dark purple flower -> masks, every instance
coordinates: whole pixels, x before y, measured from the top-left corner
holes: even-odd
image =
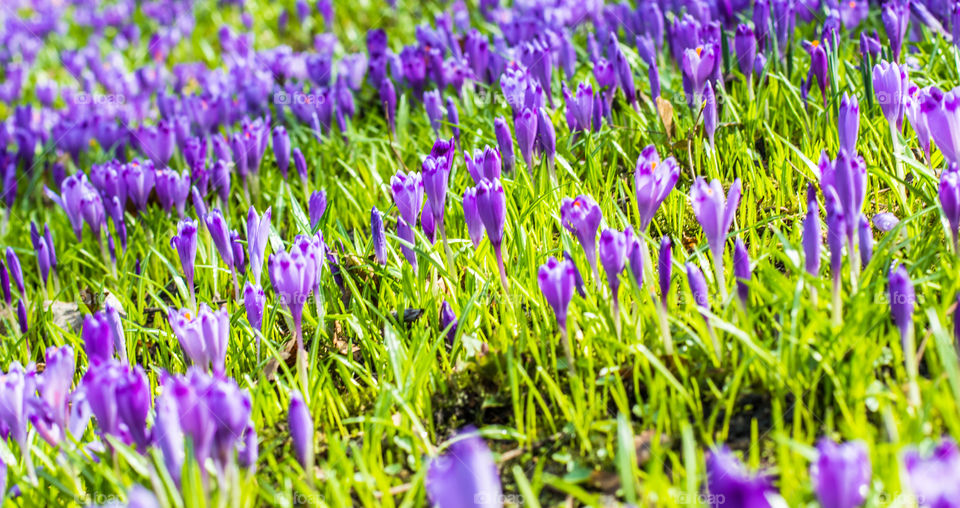
[[[262,288],[247,281],[244,287],[243,294],[245,311],[248,322],[253,329],[258,333],[262,327],[263,314],[266,302],[266,297]],[[257,339],[259,343],[259,335]]]
[[[214,208],[205,216],[205,222],[207,229],[210,234],[214,244],[218,251],[225,265],[232,270],[235,268],[232,244],[230,240],[230,233],[223,216],[219,209]]]
[[[499,149],[499,153],[502,158],[503,166],[507,173],[513,173],[515,166],[515,159],[513,141],[509,127],[503,117],[497,117],[494,122],[494,130],[496,138],[498,142]]]
[[[753,30],[748,24],[738,24],[734,38],[734,45],[738,66],[741,72],[749,81],[752,77],[757,51],[757,40]]]
[[[399,211],[400,215],[406,223],[412,226],[416,225],[419,217],[423,201],[424,187],[420,173],[411,172],[407,173],[400,171],[391,178],[391,189],[394,201]]]
[[[874,240],[869,222],[865,216],[861,215],[859,219],[858,230],[858,247],[860,254],[861,262],[861,266],[867,266],[872,256]]]
[[[818,499],[824,508],[856,508],[863,505],[870,486],[872,469],[867,447],[861,442],[855,441],[839,444],[824,436],[817,443],[818,459],[810,465],[810,476]]]
[[[811,183],[808,187],[807,202],[807,212],[803,222],[802,242],[804,253],[805,270],[812,276],[817,277],[819,273],[821,261],[820,254],[822,243],[822,237],[819,210],[816,197],[816,189],[815,185]]]
[[[122,176],[127,194],[134,203],[138,210],[142,211],[146,210],[148,200],[151,192],[155,185],[155,172],[153,161],[146,161],[142,162],[135,160],[123,166]]]
[[[560,328],[566,330],[567,314],[567,309],[573,293],[575,282],[575,268],[572,262],[565,260],[558,261],[555,257],[550,257],[546,263],[539,268],[538,275],[538,284],[546,300],[553,310]]]
[[[385,79],[380,83],[379,93],[380,101],[383,106],[388,125],[392,134],[396,134],[395,120],[397,99],[394,85],[390,79]]]
[[[445,299],[442,303],[440,311],[440,331],[446,331],[446,337],[448,344],[452,346],[457,333],[458,322],[457,317],[452,308]]]
[[[881,18],[889,40],[894,62],[899,62],[903,43],[909,23],[910,10],[908,1],[891,0],[885,3],[881,10]]]
[[[465,220],[470,238],[475,248],[479,247],[481,241],[484,233],[484,226],[477,207],[476,187],[468,187],[465,191],[462,200],[464,215]]]
[[[112,359],[116,343],[115,337],[116,331],[108,317],[106,312],[102,311],[85,317],[81,333],[84,343],[84,350],[87,355],[89,364],[98,363]]]
[[[371,211],[371,234],[374,252],[374,256],[377,263],[381,265],[387,265],[386,241],[382,213],[374,206]]]
[[[930,89],[920,95],[920,109],[930,135],[948,163],[960,164],[960,87],[945,93],[935,88]]]
[[[694,263],[687,262],[685,266],[686,270],[687,278],[691,293],[692,298],[695,304],[702,309],[709,310],[709,294],[706,282],[702,272]]]
[[[766,476],[751,474],[726,446],[713,450],[708,456],[706,465],[707,471],[707,486],[710,496],[712,508],[740,507],[763,508],[769,508],[771,505],[767,498],[768,493],[772,493],[773,489]]]
[[[291,147],[289,135],[283,126],[277,126],[273,128],[272,137],[272,144],[274,156],[278,167],[286,180],[290,159],[290,151]]]
[[[627,258],[627,238],[625,234],[616,230],[608,228],[601,232],[599,244],[599,259],[607,275],[608,283],[613,293],[614,305],[617,306],[617,291],[620,285],[619,274],[625,269]]]
[[[866,166],[861,156],[852,157],[845,149],[841,148],[836,159],[832,164],[824,152],[819,163],[821,173],[820,184],[826,194],[828,187],[838,200],[838,205],[843,212],[846,235],[851,245],[858,225],[858,218],[861,214],[866,193]]]
[[[16,253],[11,247],[7,247],[5,254],[9,274],[16,286],[20,295],[25,296],[26,295],[24,282],[21,265],[18,257]]]
[[[467,169],[475,184],[480,182],[483,179],[491,180],[500,178],[501,174],[501,160],[499,152],[496,149],[486,146],[484,150],[475,150],[473,157],[465,152],[464,157]]]
[[[802,83],[801,87],[805,93],[809,90],[814,79],[821,90],[823,96],[824,104],[826,104],[827,94],[826,94],[828,66],[828,61],[826,51],[818,39],[811,41],[803,41],[803,47],[809,53],[811,60],[810,66],[806,80]]]
[[[596,236],[603,217],[599,206],[590,196],[580,195],[573,199],[565,197],[561,205],[561,223],[569,231],[577,237],[585,253],[592,270],[597,278],[599,274],[596,255]]]
[[[314,426],[310,411],[298,390],[291,390],[288,414],[288,421],[294,452],[301,467],[307,471],[311,471],[313,466],[314,452],[313,453]]]
[[[749,256],[746,248],[742,240],[738,237],[735,242],[734,257],[733,255],[734,274],[737,280],[737,295],[743,305],[746,306],[749,298],[749,282],[751,278],[751,269]]]
[[[307,164],[305,158],[303,154],[299,148],[294,148],[292,152],[292,156],[294,163],[295,168],[299,176],[304,183],[305,186],[308,178],[308,171]]]
[[[432,154],[427,156],[422,165],[422,175],[423,189],[426,195],[426,200],[432,213],[432,217],[437,228],[444,237],[444,215],[446,196],[450,173],[454,159],[454,151],[442,150],[444,154],[436,157]],[[448,143],[453,146],[453,139]],[[437,142],[442,143],[443,139]],[[427,215],[425,210],[424,215]]]
[[[486,444],[473,427],[466,427],[460,431],[447,449],[445,453],[430,460],[426,470],[425,487],[431,505],[440,508],[467,506],[490,508],[502,505],[503,499],[499,474],[492,454]]]
[[[427,116],[434,131],[438,132],[444,116],[444,109],[439,90],[432,90],[424,93],[424,106]]]
[[[155,183],[156,192],[158,200],[163,208],[168,211],[176,208],[180,217],[184,217],[186,201],[191,189],[190,176],[186,171],[179,174],[174,171],[167,168],[156,172]]]
[[[841,150],[846,150],[848,154],[856,154],[856,144],[858,136],[859,122],[859,105],[855,96],[850,96],[845,92],[840,103],[838,117],[838,127],[839,145]]]
[[[672,264],[672,242],[668,236],[661,237],[661,244],[659,249],[658,266],[659,283],[661,291],[661,304],[665,310],[667,306],[667,300],[669,293],[671,284]]]
[[[900,264],[893,269],[889,273],[888,289],[889,295],[891,315],[902,336],[906,336],[912,326],[912,317],[916,300],[913,284],[910,279],[904,266]]]
[[[711,149],[714,145],[714,136],[718,122],[717,100],[713,89],[713,85],[708,81],[704,87],[703,100],[704,107],[703,112],[704,131],[709,142]]]
[[[538,110],[538,121],[536,145],[539,152],[543,154],[546,158],[548,167],[552,172],[556,151],[556,136],[552,121],[544,108],[540,107]]]

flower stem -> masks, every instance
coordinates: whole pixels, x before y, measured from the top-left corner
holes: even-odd
[[[842,314],[841,291],[841,284],[839,274],[833,276],[832,293],[832,322],[833,326],[838,327],[842,324]]]
[[[911,406],[916,407],[920,406],[920,398],[919,389],[917,381],[918,373],[918,362],[916,354],[916,350],[913,327],[912,324],[905,329],[901,335],[905,366],[908,378],[908,400]]]
[[[503,260],[502,253],[501,245],[499,244],[494,247],[497,260],[500,277],[503,288],[505,292],[509,293],[509,284],[507,279],[506,272]]]
[[[715,253],[714,258],[714,267],[718,289],[723,303],[726,304],[728,296],[726,285],[724,269],[722,257],[722,248],[719,253]]]

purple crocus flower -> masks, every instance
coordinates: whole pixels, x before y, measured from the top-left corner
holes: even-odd
[[[12,302],[11,288],[8,271],[4,263],[0,259],[0,287],[2,287],[5,302],[11,306]]]
[[[714,148],[714,137],[718,122],[717,100],[713,89],[713,85],[708,81],[704,87],[703,100],[703,117],[704,131],[708,140],[710,148]]]
[[[810,66],[806,80],[800,85],[804,94],[809,90],[815,80],[821,91],[825,106],[827,98],[826,89],[827,85],[828,61],[826,51],[819,40],[804,41],[803,46],[810,56],[811,60]]]
[[[659,249],[658,266],[659,283],[661,292],[661,304],[665,310],[667,306],[667,299],[670,291],[672,270],[672,242],[668,236],[661,237],[661,244]]]
[[[581,195],[574,198],[564,198],[561,205],[561,223],[568,231],[577,237],[584,251],[598,284],[599,284],[599,274],[596,255],[596,236],[603,217],[599,206],[590,196]]]
[[[440,125],[443,120],[444,114],[444,109],[439,90],[432,90],[425,93],[423,99],[426,112],[429,121],[434,132],[439,132]]]
[[[735,242],[734,257],[733,255],[734,274],[737,280],[737,295],[742,304],[746,306],[749,299],[749,282],[751,278],[751,269],[749,255],[747,250],[742,240],[738,237]]]
[[[37,376],[37,390],[39,397],[36,401],[30,419],[38,433],[52,446],[56,446],[69,434],[78,437],[88,420],[83,414],[86,406],[81,401],[74,401],[72,405],[73,410],[71,414],[71,391],[75,370],[74,352],[71,346],[51,347],[45,350],[45,367],[43,373]],[[5,487],[0,479],[0,489]]]
[[[710,494],[712,508],[740,507],[763,508],[769,508],[771,505],[767,498],[768,493],[772,493],[773,489],[767,477],[763,475],[751,474],[726,446],[711,451],[706,461],[707,475],[707,488]]]
[[[707,81],[714,73],[719,62],[720,52],[718,44],[712,43],[705,46],[698,46],[694,48],[688,48],[684,50],[681,65],[683,76],[684,90],[687,95],[688,106],[692,109],[701,103]]]
[[[709,298],[709,294],[704,276],[701,270],[694,263],[688,262],[685,265],[688,283],[690,288],[692,298],[694,302],[700,309],[710,309]]]
[[[394,85],[390,79],[385,79],[380,83],[379,93],[380,101],[383,106],[388,125],[392,134],[395,136],[396,132],[395,122],[397,99]]]
[[[444,215],[446,196],[450,173],[454,159],[454,150],[438,149],[435,143],[435,151],[444,154],[436,156],[432,154],[427,156],[422,165],[422,177],[423,187],[434,223],[444,239],[446,238],[444,226]],[[437,144],[453,148],[453,140],[448,141],[438,140]],[[427,215],[425,210],[423,216]]]
[[[232,245],[230,239],[230,233],[220,209],[214,208],[205,216],[205,223],[213,241],[225,265],[233,271],[235,266]]]
[[[824,508],[857,508],[864,503],[870,485],[872,470],[868,451],[863,442],[855,441],[839,444],[824,436],[816,445],[819,453],[818,459],[810,465],[810,476],[818,499]]]
[[[859,122],[859,104],[855,96],[850,96],[845,92],[840,103],[838,117],[838,127],[839,145],[841,150],[846,150],[848,154],[856,154],[856,144],[858,136]]]
[[[637,161],[634,176],[636,194],[642,231],[646,230],[661,204],[674,187],[679,176],[679,169],[674,158],[670,157],[662,161],[654,145],[649,145],[643,149]]]
[[[12,438],[21,447],[22,453],[30,453],[26,450],[27,442],[27,426],[30,410],[28,404],[33,400],[36,387],[36,374],[33,364],[28,365],[26,369],[15,361],[10,364],[6,373],[0,374],[0,394],[0,424],[6,430],[4,434]]]
[[[824,152],[819,163],[821,173],[820,184],[826,194],[828,187],[835,198],[844,215],[845,232],[851,248],[866,194],[866,166],[861,156],[851,157],[849,152],[841,148],[836,159],[832,164]]]
[[[479,183],[484,178],[491,180],[501,178],[501,160],[499,152],[493,148],[488,146],[482,151],[476,150],[472,158],[468,153],[464,153],[465,162],[469,173],[475,183]]]
[[[400,213],[400,216],[410,225],[415,226],[418,220],[423,201],[424,187],[420,173],[404,173],[401,171],[394,175],[391,180],[391,189],[395,203]]]
[[[924,93],[919,94],[921,115],[924,119],[930,135],[948,163],[960,164],[960,87],[945,93],[935,88],[931,88]]]
[[[387,264],[386,241],[383,223],[383,214],[374,206],[371,211],[371,233],[375,259],[378,264],[383,265]]]
[[[546,159],[549,172],[552,175],[554,171],[554,163],[556,151],[556,136],[552,121],[544,108],[540,107],[537,114],[538,122],[536,144],[537,149]]]
[[[230,168],[227,162],[222,159],[218,159],[213,165],[211,171],[212,182],[216,190],[221,201],[221,205],[226,208],[229,204],[230,191],[232,178]],[[196,199],[193,204],[196,206]]]
[[[462,200],[464,215],[469,235],[475,248],[478,248],[484,233],[484,226],[477,207],[476,187],[468,187],[465,191]]]
[[[891,314],[894,322],[900,331],[901,336],[905,336],[911,330],[912,324],[912,317],[916,300],[914,289],[911,281],[904,266],[900,264],[890,271],[888,288]]]
[[[263,314],[266,302],[266,297],[263,289],[259,286],[247,281],[244,286],[243,295],[244,306],[248,322],[255,332],[259,332],[262,328]],[[257,334],[257,341],[259,346],[259,334]]]
[[[858,246],[862,266],[867,266],[872,258],[872,255],[874,240],[868,219],[862,214],[859,219],[858,230]]]
[[[807,207],[807,212],[803,222],[802,242],[804,253],[805,270],[812,276],[816,278],[819,274],[821,261],[820,256],[822,241],[821,226],[819,214],[819,209],[816,197],[816,187],[812,183],[808,186]]]
[[[493,456],[486,444],[473,427],[466,427],[460,431],[443,454],[430,460],[425,479],[425,488],[431,505],[438,508],[451,508],[465,506],[491,508],[502,505],[503,498],[499,476]]]
[[[505,291],[508,287],[501,249],[506,217],[506,203],[504,190],[499,179],[489,180],[484,179],[476,187],[476,199],[478,213],[486,231],[488,239],[493,246],[498,262],[498,266],[501,277],[501,282]]]
[[[290,160],[290,153],[291,147],[289,135],[283,126],[275,126],[272,132],[272,144],[274,156],[278,167],[284,179],[286,179]]]
[[[512,173],[515,168],[515,159],[513,143],[513,139],[511,135],[509,127],[503,117],[497,117],[494,122],[494,130],[499,148],[499,153],[502,158],[504,169],[507,173]]]
[[[907,84],[903,76],[899,64],[882,61],[873,67],[872,82],[877,101],[881,108],[885,117],[893,129],[904,114],[904,92],[903,87]]]
[[[114,337],[115,331],[108,318],[106,312],[102,311],[91,315],[86,316],[83,323],[81,335],[84,342],[84,350],[88,358],[88,362],[91,364],[103,362],[112,358],[114,353],[115,343]]]
[[[247,222],[247,238],[248,252],[251,270],[255,284],[259,285],[264,260],[264,256],[271,227],[271,221],[272,211],[270,207],[265,210],[262,216],[259,217],[255,209],[252,205],[248,211]]]
[[[515,130],[518,147],[527,167],[528,171],[532,174],[533,170],[532,160],[534,143],[536,139],[538,122],[537,116],[534,110],[530,108],[524,108],[517,116],[515,120]]]
[[[944,216],[949,226],[949,230],[955,252],[957,250],[958,240],[958,228],[960,228],[960,170],[958,170],[956,165],[951,164],[949,168],[941,174],[938,193],[939,199]]]
[[[922,453],[913,447],[903,453],[903,462],[906,473],[906,482],[915,497],[921,501],[920,505],[926,507],[953,507],[960,504],[960,471],[960,451],[951,437],[945,436],[930,453]]]
[[[94,235],[99,238],[99,233],[104,214],[102,201],[98,192],[88,181],[85,174],[81,172],[65,178],[61,184],[61,192],[59,196],[48,188],[44,188],[46,195],[63,209],[69,220],[78,242],[82,239],[82,227],[86,220]]]
[[[22,270],[19,258],[16,253],[11,247],[7,247],[5,254],[9,274],[16,286],[20,295],[25,296],[26,294]]]
[[[716,264],[722,266],[722,255],[726,236],[733,222],[735,213],[741,196],[741,187],[740,180],[736,178],[725,198],[720,181],[715,179],[708,183],[703,177],[697,177],[690,191],[690,198],[694,213],[703,230]]]
[[[299,391],[295,389],[291,391],[288,413],[288,421],[295,454],[300,465],[306,471],[312,471],[314,459],[313,445],[314,433],[314,424],[308,408]]]
[[[885,3],[881,10],[881,19],[888,37],[893,55],[894,62],[899,62],[902,49],[903,42],[906,37],[910,14],[909,1],[892,0]]]
[[[295,168],[305,188],[308,180],[308,167],[304,155],[298,147],[293,149],[292,156]]]
[[[191,302],[191,307],[195,307],[195,289],[194,285],[195,267],[195,261],[197,250],[197,227],[195,222],[188,218],[180,221],[178,225],[178,233],[171,238],[171,247],[177,250],[181,263],[187,288],[190,294]]]
[[[738,66],[742,74],[746,77],[749,82],[752,78],[757,51],[757,40],[753,30],[748,24],[738,24],[734,38],[734,45]]]
[[[440,330],[442,331],[446,330],[446,337],[448,344],[452,346],[454,342],[457,333],[458,321],[457,317],[449,303],[444,299],[441,306],[439,319],[440,323]]]
[[[302,237],[298,237],[288,252],[281,251],[271,254],[268,264],[268,272],[275,291],[292,316],[295,328],[294,333],[300,350],[303,350],[302,332],[301,327],[303,306],[316,284],[317,268],[320,261],[309,239],[305,243],[299,241]]]
[[[205,303],[201,303],[198,313],[194,316],[189,309],[178,310],[171,307],[169,311],[169,319],[170,325],[182,348],[192,364],[205,369],[209,368],[217,375],[222,375],[225,371],[225,361],[229,338],[230,315],[224,307],[216,311],[212,310]]]
[[[626,267],[627,255],[627,236],[623,233],[616,230],[607,228],[602,231],[600,235],[599,248],[599,259],[607,275],[608,283],[612,291],[614,304],[615,309],[618,305],[617,292],[620,284],[619,275]]]
[[[140,212],[145,211],[149,197],[155,185],[155,176],[156,172],[152,161],[146,161],[142,162],[135,160],[123,166],[122,176],[127,194]]]

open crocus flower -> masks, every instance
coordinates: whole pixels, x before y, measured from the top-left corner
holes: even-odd
[[[683,74],[684,91],[688,96],[687,101],[691,109],[699,105],[702,99],[707,80],[713,75],[719,62],[720,54],[720,48],[716,43],[684,49],[681,67]]]
[[[641,222],[640,231],[646,231],[661,204],[673,189],[679,177],[679,169],[674,158],[670,157],[661,161],[655,146],[651,144],[644,148],[638,158],[634,174],[635,188]]]
[[[572,198],[564,198],[561,205],[561,222],[564,227],[578,238],[596,279],[599,285],[599,274],[596,253],[596,236],[603,217],[599,206],[590,196],[582,195]]]
[[[936,88],[929,89],[920,98],[920,109],[930,135],[937,147],[941,152],[948,163],[960,164],[960,86],[948,92],[943,92]]]
[[[225,370],[225,361],[229,338],[230,315],[224,307],[214,312],[204,303],[200,305],[198,314],[193,315],[189,309],[178,310],[173,308],[169,309],[169,322],[184,352],[192,364],[205,369],[210,368],[216,374],[223,374]]]
[[[303,307],[315,285],[317,273],[318,255],[314,249],[300,247],[296,241],[288,252],[282,251],[272,254],[269,259],[268,270],[273,287],[283,304],[289,310],[294,322],[294,333],[299,349],[303,350],[302,327],[302,317]]]
[[[439,508],[454,508],[468,506],[490,508],[502,506],[503,500],[500,479],[493,456],[483,439],[478,435],[475,428],[467,427],[460,431],[444,454],[429,460],[425,483],[428,498],[432,506]]]

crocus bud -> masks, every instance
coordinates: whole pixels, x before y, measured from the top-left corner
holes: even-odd
[[[891,126],[895,126],[902,113],[904,98],[903,86],[907,83],[902,79],[900,65],[883,61],[873,67],[872,83],[877,100],[886,119]]]
[[[230,247],[232,251],[233,261],[233,267],[237,273],[245,273],[245,259],[244,248],[240,238],[239,232],[235,230],[230,232]],[[239,286],[237,289],[237,294],[239,297]]]
[[[462,429],[444,454],[430,460],[425,479],[425,488],[431,505],[437,507],[479,506],[487,507],[500,506],[503,498],[499,476],[493,456],[486,444],[473,427]]]
[[[17,306],[17,311],[18,321],[20,329],[21,334],[25,334],[29,331],[27,313],[25,305],[23,299],[19,299]]]
[[[112,358],[114,351],[113,331],[108,320],[105,312],[98,312],[94,314],[86,316],[83,323],[81,335],[84,342],[84,350],[90,364],[104,362]]]
[[[575,287],[578,293],[582,297],[586,297],[586,290],[583,278],[582,277],[571,254],[567,251],[564,251],[563,257],[565,261],[569,263],[573,268],[574,279],[575,283]]]
[[[707,489],[712,499],[722,499],[726,501],[714,506],[731,506],[756,507],[771,506],[766,496],[774,491],[768,479],[765,475],[756,475],[747,470],[731,451],[724,446],[714,450],[709,454],[706,462],[707,476]]]
[[[158,170],[155,179],[155,186],[158,199],[162,207],[168,212],[176,207],[180,217],[184,217],[184,211],[187,198],[190,192],[190,177],[187,172],[177,173],[169,169]]]
[[[714,179],[708,184],[703,177],[698,177],[691,188],[690,198],[694,213],[703,230],[705,236],[716,263],[722,262],[723,249],[727,233],[732,225],[741,194],[741,187],[740,180],[736,179],[730,187],[729,192],[725,199],[720,180]]]
[[[624,234],[613,229],[608,228],[601,231],[599,246],[599,259],[607,275],[608,283],[612,291],[614,300],[614,305],[617,306],[617,291],[620,284],[619,275],[624,269],[626,265],[627,244],[626,243],[627,239]]]
[[[704,108],[703,112],[704,130],[711,148],[714,146],[714,135],[717,127],[718,119],[717,100],[713,89],[713,85],[708,81],[704,88]]]
[[[452,346],[457,332],[458,322],[457,317],[452,308],[445,299],[442,303],[440,311],[440,330],[442,331],[446,330],[446,337],[448,344]]]
[[[476,188],[477,207],[479,215],[490,241],[494,245],[495,249],[499,249],[504,232],[506,209],[504,190],[499,179],[481,181]]]
[[[734,39],[734,45],[738,66],[741,72],[749,81],[752,77],[757,50],[757,42],[752,28],[746,24],[739,24],[736,31]]]
[[[569,303],[572,297],[575,281],[575,269],[572,262],[565,260],[559,261],[551,256],[546,263],[538,269],[538,284],[547,302],[553,310],[559,327],[565,331],[567,324],[567,316]]]
[[[306,161],[304,155],[298,147],[293,149],[292,156],[294,163],[295,168],[299,176],[304,183],[306,183],[308,179],[308,170]]]
[[[371,213],[371,233],[375,259],[378,264],[383,265],[387,264],[386,241],[382,213],[373,206]]]
[[[906,336],[912,324],[912,317],[916,298],[913,285],[904,266],[900,264],[890,271],[888,285],[891,315],[902,336]]]
[[[938,196],[944,216],[949,226],[950,235],[956,251],[958,235],[958,227],[960,227],[960,171],[956,170],[956,165],[951,165],[949,169],[943,172],[940,177]]]
[[[751,270],[749,256],[746,248],[741,238],[736,238],[733,260],[734,268],[734,274],[737,279],[737,295],[743,305],[746,306],[749,298],[749,282],[751,278]]]
[[[858,226],[858,247],[860,252],[861,262],[861,266],[867,266],[872,258],[872,255],[874,240],[870,225],[866,217],[861,214]]]
[[[396,134],[395,120],[397,99],[394,85],[390,79],[385,79],[380,83],[379,93],[381,104],[383,105],[385,114],[391,133]]]
[[[434,131],[438,132],[445,113],[443,108],[442,99],[438,90],[432,90],[425,93],[423,100],[427,116]]]
[[[881,10],[881,18],[889,40],[894,62],[898,62],[901,53],[903,41],[905,38],[907,29],[909,22],[909,3],[887,2]]]
[[[464,215],[469,235],[475,248],[478,248],[484,233],[484,226],[477,207],[476,187],[468,187],[465,191],[462,200]]]
[[[228,205],[231,185],[231,172],[228,163],[222,159],[218,159],[213,165],[211,172],[211,176],[212,182],[223,205]],[[196,200],[194,204],[196,207]]]
[[[661,303],[665,309],[666,307],[671,284],[672,264],[672,242],[668,236],[661,237],[661,244],[659,249],[658,266],[659,283],[661,291]]]
[[[179,222],[177,235],[173,236],[170,243],[171,247],[176,250],[180,259],[188,291],[193,295],[194,291],[195,261],[197,250],[197,228],[196,223],[189,219],[184,219]]]
[[[661,161],[655,146],[651,144],[643,149],[637,161],[634,174],[635,188],[641,225],[640,230],[646,231],[660,205],[674,188],[679,176],[679,169],[674,158],[670,157]]]
[[[247,281],[244,287],[243,295],[245,310],[248,322],[255,331],[259,332],[262,327],[263,314],[266,301],[265,293],[262,288]]]
[[[51,267],[56,268],[57,264],[56,250],[55,246],[49,226],[45,224],[44,227],[44,236],[48,249],[49,258]]]
[[[207,214],[207,208],[202,195],[195,185],[191,190],[191,199],[200,227],[205,227],[205,223],[204,220]]]
[[[507,173],[512,173],[515,168],[515,159],[513,141],[509,128],[503,117],[497,117],[494,122],[494,131],[498,144],[503,166]]]
[[[841,149],[845,149],[848,154],[856,154],[856,144],[858,136],[859,122],[859,105],[855,96],[850,96],[845,92],[843,97],[840,103],[838,117],[838,125],[839,145]]]
[[[2,287],[4,299],[8,305],[12,305],[11,287],[9,278],[8,271],[4,263],[0,260],[0,287]]]
[[[556,151],[556,134],[551,120],[544,107],[539,107],[538,112],[537,144],[541,153],[543,153],[547,160],[548,167],[553,168]]]
[[[290,152],[291,146],[289,136],[286,130],[283,126],[277,126],[273,129],[272,138],[272,142],[274,157],[284,179],[286,179],[290,160]]]
[[[805,270],[814,277],[818,276],[820,268],[820,253],[822,242],[822,237],[819,210],[816,197],[816,189],[815,185],[811,183],[808,187],[807,208],[807,212],[803,222],[802,242],[804,253]]]
[[[596,252],[596,237],[602,217],[602,213],[599,206],[590,196],[580,195],[573,199],[564,198],[561,205],[561,223],[568,231],[576,236],[584,250],[588,261],[594,273],[598,275]]]
[[[452,97],[447,97],[446,103],[447,121],[451,124],[451,128],[457,143],[459,143],[460,133],[459,124],[460,124],[458,111],[455,103]]]
[[[400,171],[391,178],[391,190],[393,197],[401,216],[408,225],[415,226],[420,213],[423,201],[424,187],[420,173],[411,172],[407,173]]]
[[[518,147],[526,164],[528,171],[532,173],[532,160],[534,143],[536,139],[538,122],[536,113],[531,108],[524,108],[522,112],[518,114],[515,120],[515,130]]]
[[[443,224],[446,196],[451,168],[454,156],[452,152],[448,155],[441,155],[437,158],[432,155],[427,156],[422,165],[422,174],[423,186],[434,224],[439,230],[443,231]],[[428,215],[425,208],[423,216]]]
[[[703,273],[695,264],[688,262],[685,266],[687,275],[688,283],[691,291],[691,295],[694,302],[699,308],[709,310],[709,294],[706,282]]]
[[[643,269],[644,264],[643,255],[643,247],[640,242],[641,240],[636,235],[632,227],[629,227],[623,232],[626,239],[626,249],[627,261],[634,280],[639,288],[643,287]]]
[[[288,417],[289,426],[295,454],[303,470],[312,471],[314,460],[313,442],[314,434],[313,421],[308,408],[298,390],[291,390]]]
[[[264,256],[271,227],[271,222],[272,210],[269,206],[265,211],[262,216],[258,216],[254,207],[252,205],[248,211],[247,224],[247,242],[250,264],[254,282],[259,285],[264,260]]]
[[[5,255],[6,255],[7,265],[9,273],[21,296],[26,296],[22,271],[19,259],[12,247],[7,247]]]
[[[281,251],[271,254],[268,264],[268,272],[275,291],[292,316],[295,328],[294,332],[300,349],[303,349],[301,330],[303,306],[315,285],[319,260],[318,254],[310,241],[302,242],[299,236],[288,252]]]
[[[224,264],[230,269],[234,269],[234,260],[232,244],[229,235],[230,234],[223,216],[219,209],[215,208],[206,215],[205,220],[207,228]]]
[[[825,436],[817,443],[818,459],[810,465],[810,475],[817,498],[824,508],[857,508],[863,505],[870,485],[872,470],[867,448],[862,442],[856,441],[838,444]]]

